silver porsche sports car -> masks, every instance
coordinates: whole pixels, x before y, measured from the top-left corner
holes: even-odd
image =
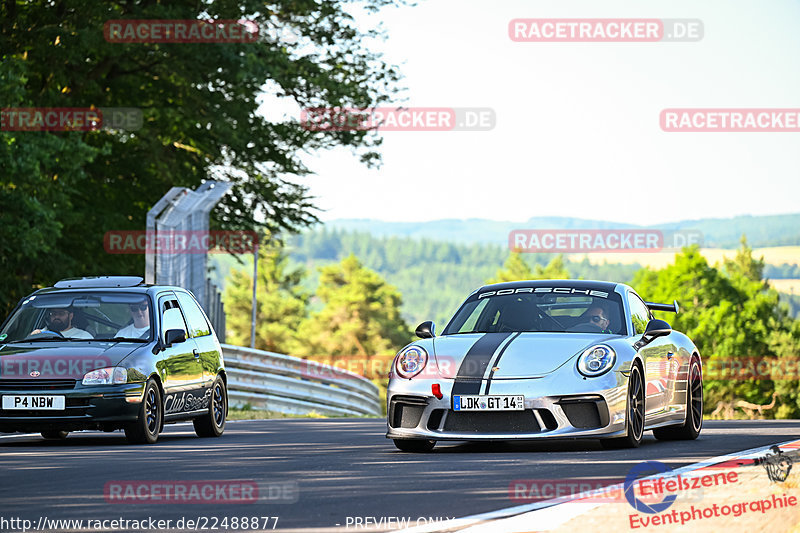
[[[702,428],[703,401],[702,366],[699,350],[687,336],[671,329],[668,323],[653,317],[652,310],[678,312],[678,304],[645,303],[631,287],[617,283],[577,280],[541,280],[491,284],[475,290],[464,302],[441,333],[436,335],[433,322],[422,322],[415,332],[420,339],[400,350],[393,363],[387,395],[387,437],[402,451],[423,452],[432,450],[438,440],[497,440],[559,438],[598,438],[606,448],[638,447],[646,430],[652,430],[657,439],[696,439]]]

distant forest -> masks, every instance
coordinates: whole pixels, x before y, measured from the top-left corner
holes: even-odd
[[[353,253],[364,266],[375,271],[400,290],[403,299],[402,314],[412,327],[424,320],[433,320],[442,326],[468,294],[494,276],[503,265],[509,253],[505,246],[489,244],[463,244],[405,237],[375,237],[371,233],[328,228],[324,227],[289,237],[286,242],[291,261],[307,268],[309,276],[304,283],[311,292],[318,282],[318,267],[338,262]],[[572,278],[592,279],[630,283],[641,266],[637,264],[605,263],[593,266],[587,258],[577,262],[564,259],[564,264]],[[223,286],[231,267],[244,268],[229,257],[211,256],[217,268],[215,276],[218,285]],[[783,265],[779,266],[767,265],[764,273],[767,278],[800,278],[797,265]],[[556,254],[522,254],[523,259],[531,266],[548,264]],[[789,305],[792,316],[800,316],[800,295],[782,295],[781,299]],[[245,255],[244,260],[252,268],[251,258]]]
[[[746,235],[750,247],[793,246],[800,245],[800,214],[785,214],[783,215],[753,216],[746,215],[723,219],[707,219],[685,220],[672,223],[647,226],[638,226],[606,221],[581,219],[569,217],[534,217],[524,222],[499,221],[480,219],[446,219],[422,222],[390,222],[366,219],[337,219],[326,223],[327,227],[367,233],[377,236],[413,237],[420,238],[435,236],[438,241],[472,244],[482,243],[503,245],[510,231],[516,229],[616,229],[637,227],[666,230],[696,230],[703,234],[702,247],[713,247],[734,249],[738,247],[742,235]]]

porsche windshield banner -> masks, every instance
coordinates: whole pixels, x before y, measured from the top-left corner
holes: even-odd
[[[567,295],[576,294],[604,298],[608,298],[610,293],[591,289],[572,288],[566,287],[521,287],[519,288],[512,288],[493,291],[489,291],[478,294],[477,299],[481,299],[485,297],[498,296],[523,293],[551,293]]]

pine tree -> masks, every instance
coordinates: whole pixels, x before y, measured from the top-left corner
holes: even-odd
[[[350,255],[339,263],[321,268],[319,286],[315,295],[323,304],[323,308],[302,322],[298,338],[300,355],[312,356],[316,358],[359,357],[368,360],[374,356],[393,353],[411,340],[411,332],[400,314],[402,300],[399,291],[375,272],[364,267],[354,255]]]
[[[522,257],[520,252],[510,252],[509,256],[501,269],[497,271],[494,277],[486,282],[487,284],[526,280],[555,279],[569,279],[570,275],[564,264],[563,256],[559,255],[554,258],[544,268],[540,264],[535,265],[535,270],[532,270],[526,261]]]
[[[300,287],[306,273],[303,268],[291,268],[288,257],[282,248],[276,245],[261,246],[259,255],[258,272],[256,325],[256,348],[279,353],[290,353],[296,346],[297,331],[306,314],[309,295]],[[227,319],[227,339],[232,345],[250,346],[252,302],[252,276],[250,272],[233,269],[223,297]]]

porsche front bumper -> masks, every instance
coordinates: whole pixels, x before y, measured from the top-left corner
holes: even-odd
[[[600,377],[588,378],[578,375],[573,376],[565,383],[563,372],[535,378],[492,380],[490,390],[490,395],[524,395],[524,409],[515,411],[454,411],[452,396],[454,379],[400,379],[395,375],[390,381],[387,393],[387,437],[394,439],[469,440],[525,440],[571,438],[606,438],[626,436],[627,374],[617,370]],[[443,397],[438,400],[431,391],[434,383],[439,384]],[[481,380],[480,391],[485,391],[486,380]]]

